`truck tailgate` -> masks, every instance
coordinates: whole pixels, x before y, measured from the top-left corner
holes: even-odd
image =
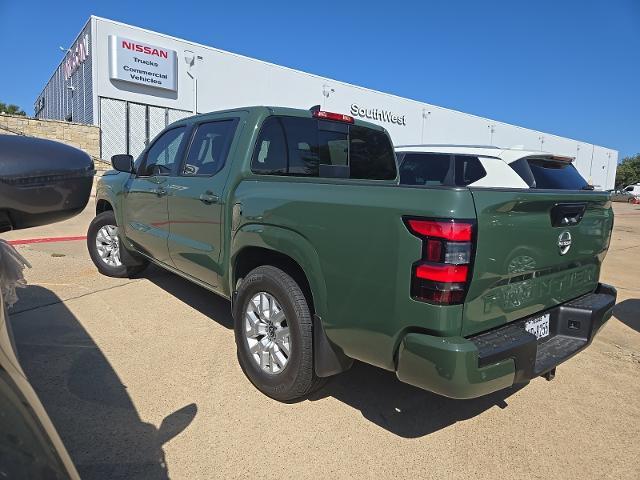
[[[472,279],[464,306],[462,336],[472,335],[545,310],[594,290],[598,283],[600,268],[608,247],[613,223],[613,213],[608,194],[603,192],[508,190],[472,188],[478,223],[476,248]]]

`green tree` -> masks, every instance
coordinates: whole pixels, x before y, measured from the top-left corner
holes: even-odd
[[[640,153],[635,155],[624,158],[619,164],[617,168],[615,181],[616,187],[623,187],[631,184],[640,183]]]
[[[26,116],[26,113],[18,106],[14,104],[6,104],[2,102],[0,102],[0,113],[4,113],[8,114]]]

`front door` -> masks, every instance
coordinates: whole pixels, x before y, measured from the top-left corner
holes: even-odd
[[[168,186],[170,177],[174,172],[183,152],[185,140],[186,127],[182,126],[168,130],[160,136],[156,140],[146,153],[141,163],[138,167],[138,171],[129,181],[124,193],[124,234],[134,245],[137,250],[161,262],[171,264],[167,243],[169,232],[168,203]]]
[[[228,170],[226,162],[237,124],[237,119],[224,119],[199,124],[195,128],[192,141],[183,163],[178,170],[177,175],[170,178],[167,186],[170,229],[169,236],[169,250],[172,261],[176,268],[193,277],[212,286],[217,286],[219,277],[223,274],[221,263],[222,229],[224,206],[224,189]]]

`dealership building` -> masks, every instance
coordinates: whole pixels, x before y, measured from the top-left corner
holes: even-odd
[[[92,15],[34,103],[35,118],[63,120],[98,125],[101,130],[100,148],[102,159],[118,153],[128,153],[136,157],[153,137],[170,123],[193,114],[251,105],[276,105],[307,109],[318,104],[325,110],[348,114],[385,126],[395,145],[416,144],[456,144],[487,145],[546,151],[575,158],[575,166],[596,188],[613,189],[618,156],[617,151],[589,143],[521,127],[353,85],[243,56]]]

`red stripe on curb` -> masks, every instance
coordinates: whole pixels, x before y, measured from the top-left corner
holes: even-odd
[[[66,237],[50,237],[29,239],[13,240],[9,240],[8,243],[12,245],[37,244],[35,243],[49,243],[60,242],[75,241],[86,240],[87,236],[70,236]]]

